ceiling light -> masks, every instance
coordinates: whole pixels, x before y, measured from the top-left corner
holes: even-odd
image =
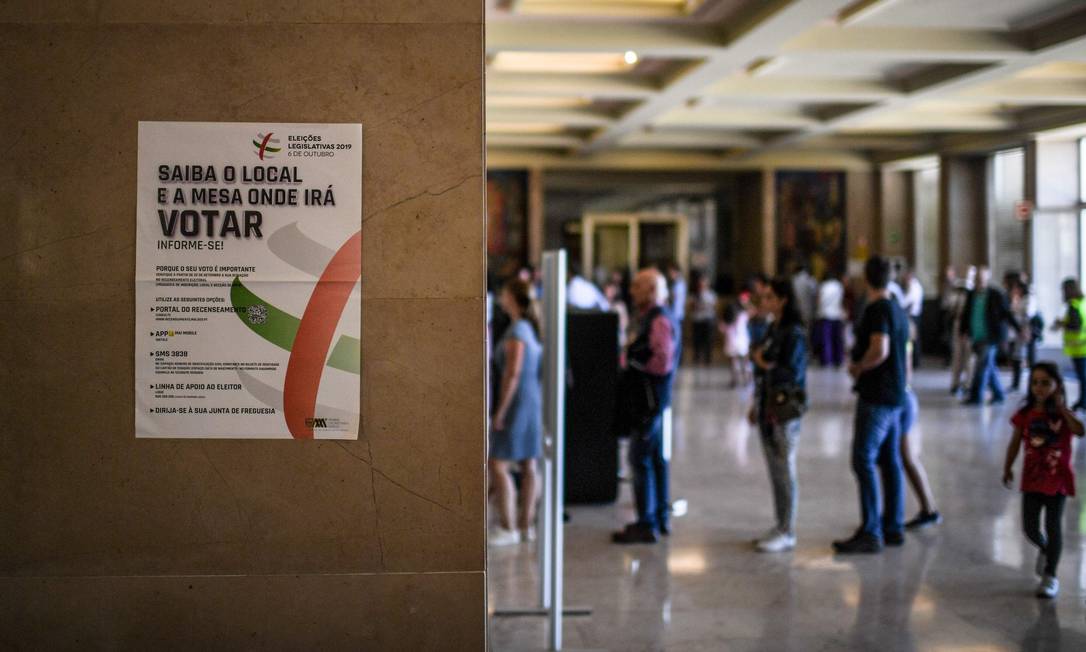
[[[526,15],[596,16],[612,18],[616,17],[639,18],[678,18],[689,15],[699,8],[706,0],[512,0],[505,3],[511,13]]]
[[[629,55],[635,53],[607,52],[549,52],[503,51],[494,55],[488,67],[492,70],[506,72],[537,73],[615,73],[628,71],[633,65],[627,62]]]
[[[639,58],[636,52],[629,50],[625,52],[623,59],[629,65],[634,65],[638,62]]]
[[[557,123],[527,122],[493,121],[486,122],[486,129],[487,133],[518,134],[556,134],[565,132],[565,126]]]
[[[591,104],[591,100],[583,97],[523,96],[517,95],[487,95],[485,104],[490,108],[570,109],[581,108]]]

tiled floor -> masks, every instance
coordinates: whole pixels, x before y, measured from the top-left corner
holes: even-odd
[[[566,528],[566,604],[593,608],[592,616],[566,618],[564,647],[618,650],[774,650],[804,652],[845,650],[979,652],[1010,650],[1086,650],[1086,568],[1083,555],[1086,509],[1079,498],[1067,502],[1064,553],[1058,574],[1063,588],[1058,600],[1046,603],[1033,598],[1035,552],[1020,532],[1020,494],[1002,487],[999,475],[1009,433],[1008,419],[1020,394],[1001,407],[964,408],[948,396],[946,372],[921,370],[915,379],[922,410],[916,433],[923,437],[923,458],[946,522],[908,538],[905,546],[872,557],[833,557],[829,541],[850,533],[858,523],[856,488],[848,463],[853,403],[844,372],[813,370],[808,377],[813,407],[804,419],[798,461],[801,488],[797,550],[772,556],[753,552],[748,541],[770,525],[771,497],[759,443],[744,418],[749,395],[726,389],[725,371],[716,369],[684,369],[677,382],[671,497],[688,501],[688,514],[674,521],[672,537],[657,545],[619,546],[609,543],[609,531],[633,518],[629,485],[624,483],[616,506],[571,507],[572,520]],[[537,599],[536,559],[533,545],[490,550],[490,609],[532,607]],[[494,650],[546,649],[545,619],[536,617],[494,617],[489,626]],[[1085,491],[1086,447],[1077,443],[1075,468]],[[910,494],[907,518],[916,510]]]

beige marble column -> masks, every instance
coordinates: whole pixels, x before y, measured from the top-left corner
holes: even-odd
[[[485,642],[484,186],[482,112],[482,2],[392,0],[267,2],[44,2],[18,0],[0,4],[0,104],[5,154],[0,161],[0,559],[0,646],[27,649],[483,649]],[[362,432],[357,442],[242,440],[135,440],[133,433],[133,291],[137,124],[139,120],[363,123]]]
[[[541,168],[533,168],[528,171],[528,192],[527,227],[528,261],[534,266],[539,267],[541,263],[544,239],[545,210],[544,205],[545,171]]]
[[[968,265],[988,264],[986,205],[986,187],[985,158],[981,156],[943,156],[940,160],[940,223],[941,233],[940,270],[951,264],[962,270]]]

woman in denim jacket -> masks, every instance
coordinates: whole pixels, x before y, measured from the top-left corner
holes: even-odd
[[[795,545],[795,517],[798,495],[796,456],[800,427],[799,416],[780,423],[766,407],[766,402],[780,390],[804,390],[808,355],[805,326],[800,313],[791,281],[784,278],[773,279],[763,299],[765,308],[772,316],[772,323],[766,336],[753,352],[752,357],[756,370],[756,389],[749,417],[751,423],[758,426],[773,490],[776,524],[762,537],[755,541],[756,549],[762,552],[779,552],[793,549]]]

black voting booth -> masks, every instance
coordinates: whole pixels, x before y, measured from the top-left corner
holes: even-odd
[[[616,500],[618,488],[617,438],[614,428],[618,374],[618,317],[616,313],[570,309],[567,314],[567,378],[565,440],[565,497],[567,503],[610,503]]]

